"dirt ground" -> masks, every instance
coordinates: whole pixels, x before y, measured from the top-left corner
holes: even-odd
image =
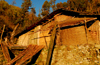
[[[87,44],[83,44],[85,45],[80,45],[74,46],[70,45],[70,46],[63,45],[59,46],[56,45],[54,49],[52,58],[51,65],[100,65],[100,45],[95,45]],[[46,63],[46,61],[48,49],[44,48],[46,49],[43,49],[38,58],[35,64],[33,65],[45,65]]]

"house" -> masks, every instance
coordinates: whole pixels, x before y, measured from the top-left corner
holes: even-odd
[[[55,42],[58,45],[63,45],[61,44],[68,45],[73,45],[88,44],[92,44],[99,43],[100,40],[99,39],[100,39],[99,36],[100,33],[99,33],[99,29],[96,30],[96,32],[98,32],[97,36],[98,37],[98,41],[97,43],[97,38],[94,41],[93,34],[92,35],[91,31],[95,31],[91,29],[94,29],[92,28],[96,29],[93,27],[95,26],[95,21],[97,21],[97,18],[95,17],[86,17],[79,15],[79,13],[71,11],[70,11],[63,9],[58,9],[47,16],[45,17],[41,20],[29,27],[25,30],[21,32],[14,36],[18,37],[18,41],[17,44],[21,46],[26,46],[30,44],[39,45],[43,45],[48,46],[49,44],[52,30],[56,23],[57,25],[57,32]],[[93,25],[88,26],[86,25],[92,22],[93,20],[94,22],[94,23],[92,23]],[[46,22],[44,24],[40,23],[42,22]]]

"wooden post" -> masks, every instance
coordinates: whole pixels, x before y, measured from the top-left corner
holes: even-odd
[[[2,38],[5,27],[5,26],[4,24],[3,29],[1,36],[1,38],[0,45],[2,42]]]
[[[100,21],[99,24],[99,37],[98,35],[99,39],[99,45],[100,43]]]
[[[55,37],[56,35],[56,25],[55,25],[51,35],[51,40],[50,41],[48,53],[46,63],[46,65],[50,65],[50,61],[53,50]]]
[[[13,41],[14,35],[16,30],[19,25],[20,24],[17,24],[14,29],[11,35],[11,38],[10,39],[12,44],[14,44]]]
[[[85,21],[85,27],[86,37],[87,45],[88,43],[88,37],[87,28],[86,19]]]
[[[99,36],[100,32],[99,31],[99,20],[97,20],[97,29],[96,27],[97,35],[97,44],[99,44],[100,43],[99,38],[100,40]]]
[[[7,45],[6,45],[2,43],[1,42],[1,46],[3,53],[4,57],[7,61],[8,62],[12,61],[11,60],[10,56]]]

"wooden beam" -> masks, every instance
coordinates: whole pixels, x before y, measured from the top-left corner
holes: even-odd
[[[8,46],[10,50],[15,49],[19,49],[17,50],[22,49],[26,49],[28,47],[26,46],[20,46],[16,45],[18,46]]]
[[[52,32],[50,41],[48,53],[46,63],[46,65],[50,65],[50,61],[53,50],[55,37],[56,35],[56,28],[57,26],[56,23]]]
[[[14,65],[20,65],[24,63],[26,61],[31,58],[37,53],[44,47],[43,45],[37,46],[39,45],[35,45],[35,46],[30,48],[26,54],[18,61],[20,62],[16,62],[16,64]]]
[[[17,55],[15,58],[10,61],[7,65],[10,65],[17,61],[17,60],[19,60],[15,65],[20,65],[22,64],[33,56],[37,53],[43,48],[45,47],[43,45],[39,45],[39,46],[38,45],[30,45],[27,48]],[[20,59],[20,60],[19,60]]]
[[[1,42],[1,46],[3,53],[4,57],[7,61],[8,62],[12,61],[11,60],[10,56],[7,45],[6,45],[2,43]]]
[[[10,65],[14,63],[14,62],[18,60],[24,55],[26,55],[24,54],[28,52],[28,49],[32,48],[30,46],[28,47],[20,53],[13,59],[7,64]]]

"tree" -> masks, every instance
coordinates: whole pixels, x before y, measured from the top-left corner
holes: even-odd
[[[89,0],[68,0],[67,3],[69,7],[69,9],[79,11],[85,11],[87,7],[87,3],[89,3],[87,1]]]
[[[23,11],[27,12],[29,8],[30,6],[31,8],[31,3],[32,5],[31,0],[23,0],[23,2],[21,6],[23,10]]]
[[[31,12],[34,14],[36,14],[35,8],[31,8]]]
[[[12,5],[16,4],[16,1],[14,0],[12,3]]]
[[[57,10],[56,9],[56,8],[55,4],[56,0],[50,0],[50,4],[53,11]]]
[[[64,2],[63,5],[64,8],[67,8],[67,2]]]
[[[1,1],[6,1],[4,0],[0,0]]]
[[[88,14],[100,14],[100,0],[68,0],[67,2],[68,6],[67,9],[72,10],[83,12],[88,12]]]
[[[57,9],[63,8],[63,3],[61,2],[56,4]]]
[[[46,0],[42,6],[42,11],[41,15],[44,16],[48,15],[50,10],[50,3]]]
[[[10,9],[9,8],[9,4],[8,3],[4,1],[0,1],[0,15],[6,15],[6,10]]]
[[[46,0],[42,6],[42,9],[45,10],[49,11],[50,9],[50,3]]]
[[[24,26],[26,22],[26,20],[29,20],[27,19],[28,13],[29,6],[30,8],[32,3],[31,4],[31,0],[23,0],[23,2],[21,6],[22,9],[20,13],[21,13],[20,17],[21,15],[21,22],[20,22],[22,27],[24,27]]]

